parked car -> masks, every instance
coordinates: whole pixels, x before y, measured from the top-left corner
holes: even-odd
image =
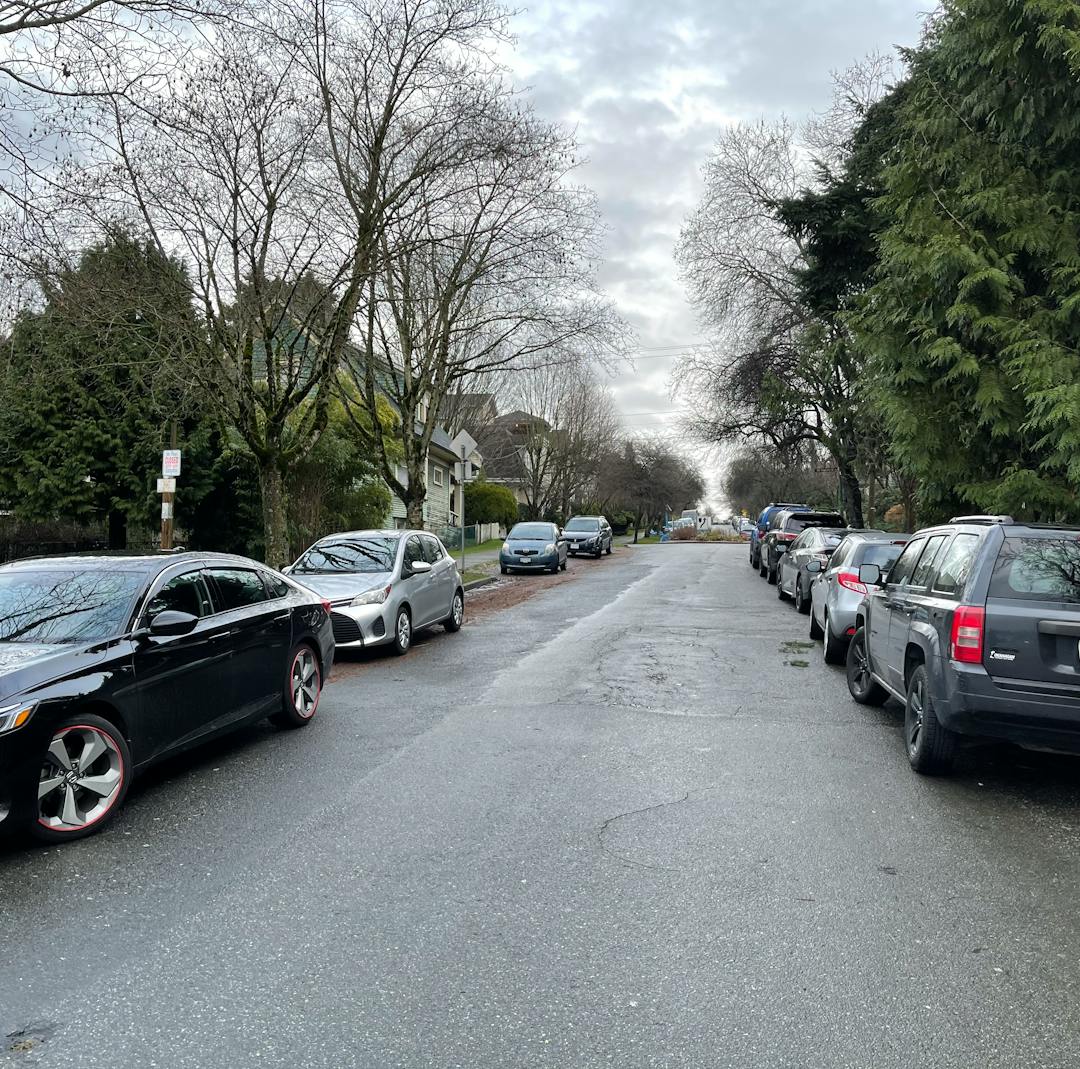
[[[761,544],[767,534],[770,522],[775,515],[781,511],[792,511],[811,512],[810,506],[804,504],[778,503],[774,502],[765,507],[759,515],[750,536],[750,566],[756,570],[760,570],[761,560]]]
[[[863,530],[849,533],[835,550],[826,564],[808,563],[807,570],[813,580],[810,589],[810,638],[823,640],[823,657],[828,664],[845,664],[848,644],[855,630],[856,611],[868,590],[859,579],[859,569],[864,564],[875,564],[886,574],[911,537],[907,534],[892,534],[879,531]]]
[[[1080,528],[1017,523],[1010,517],[968,516],[916,533],[885,577],[878,565],[864,564],[858,574],[869,591],[858,611],[847,659],[848,687],[857,702],[876,705],[892,695],[905,703],[904,735],[908,758],[915,771],[929,774],[949,771],[963,736],[993,737],[1033,748],[1080,752]]]
[[[366,530],[329,535],[312,545],[285,572],[330,601],[333,631],[338,648],[347,649],[390,644],[395,654],[403,655],[409,651],[416,632],[439,623],[449,632],[458,632],[464,619],[464,593],[457,565],[439,538],[429,533],[415,530]]]
[[[266,715],[284,727],[302,727],[313,719],[335,653],[328,606],[319,596],[275,572],[246,558],[215,554],[183,553],[152,556],[55,557],[27,560],[0,566],[0,831],[27,829],[38,838],[52,843],[76,839],[102,829],[120,808],[134,776],[151,764]]]
[[[573,555],[580,553],[590,553],[599,558],[605,551],[609,555],[612,551],[613,533],[610,525],[604,516],[573,516],[566,524],[563,531],[567,544],[568,554]]]
[[[545,570],[554,574],[566,568],[568,553],[568,542],[555,523],[533,521],[518,523],[512,528],[501,548],[499,560],[502,575],[517,570]]]
[[[811,562],[823,567],[849,532],[847,528],[808,527],[798,535],[787,550],[779,556],[777,576],[777,593],[780,600],[792,598],[799,613],[809,612],[810,584],[815,575],[807,570]]]
[[[846,524],[844,517],[838,513],[782,510],[773,514],[769,521],[769,529],[761,544],[759,574],[771,584],[776,582],[780,559],[803,530],[809,527],[845,528]]]
[[[739,524],[736,530],[742,540],[750,542],[753,533],[756,529],[754,522],[748,519],[743,519]]]

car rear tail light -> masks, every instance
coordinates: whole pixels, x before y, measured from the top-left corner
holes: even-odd
[[[983,643],[985,624],[985,611],[983,607],[969,606],[960,606],[954,611],[952,623],[950,647],[950,657],[957,662],[971,664],[980,664],[983,659]]]
[[[779,540],[792,541],[798,536],[793,533],[783,532],[778,535]]]
[[[321,604],[328,616],[331,614],[331,602],[327,599],[322,599]]]
[[[840,572],[837,576],[837,582],[844,588],[859,594],[866,595],[867,591],[866,585],[862,583],[856,573],[846,572]]]

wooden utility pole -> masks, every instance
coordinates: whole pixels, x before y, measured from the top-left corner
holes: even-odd
[[[175,475],[169,467],[168,458],[163,456],[162,477],[159,486],[162,496],[161,523],[161,550],[169,550],[173,549],[174,527]],[[170,451],[176,454],[178,437],[176,419],[170,419]],[[176,460],[176,472],[179,472],[179,456]]]

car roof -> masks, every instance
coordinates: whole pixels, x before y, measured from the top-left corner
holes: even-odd
[[[119,570],[143,572],[147,574],[154,574],[178,564],[203,562],[236,564],[246,567],[268,567],[259,562],[238,555],[203,551],[160,552],[155,554],[132,554],[120,551],[103,551],[99,553],[77,553],[23,558],[0,565],[3,570],[37,571],[44,567],[76,567],[83,570]]]

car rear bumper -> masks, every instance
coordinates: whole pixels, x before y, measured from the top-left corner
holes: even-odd
[[[1038,683],[1015,680],[1003,687],[980,666],[957,665],[948,661],[943,672],[946,682],[944,699],[936,698],[936,713],[945,727],[962,734],[999,739],[1025,746],[1080,754],[1080,698],[1054,692]]]

